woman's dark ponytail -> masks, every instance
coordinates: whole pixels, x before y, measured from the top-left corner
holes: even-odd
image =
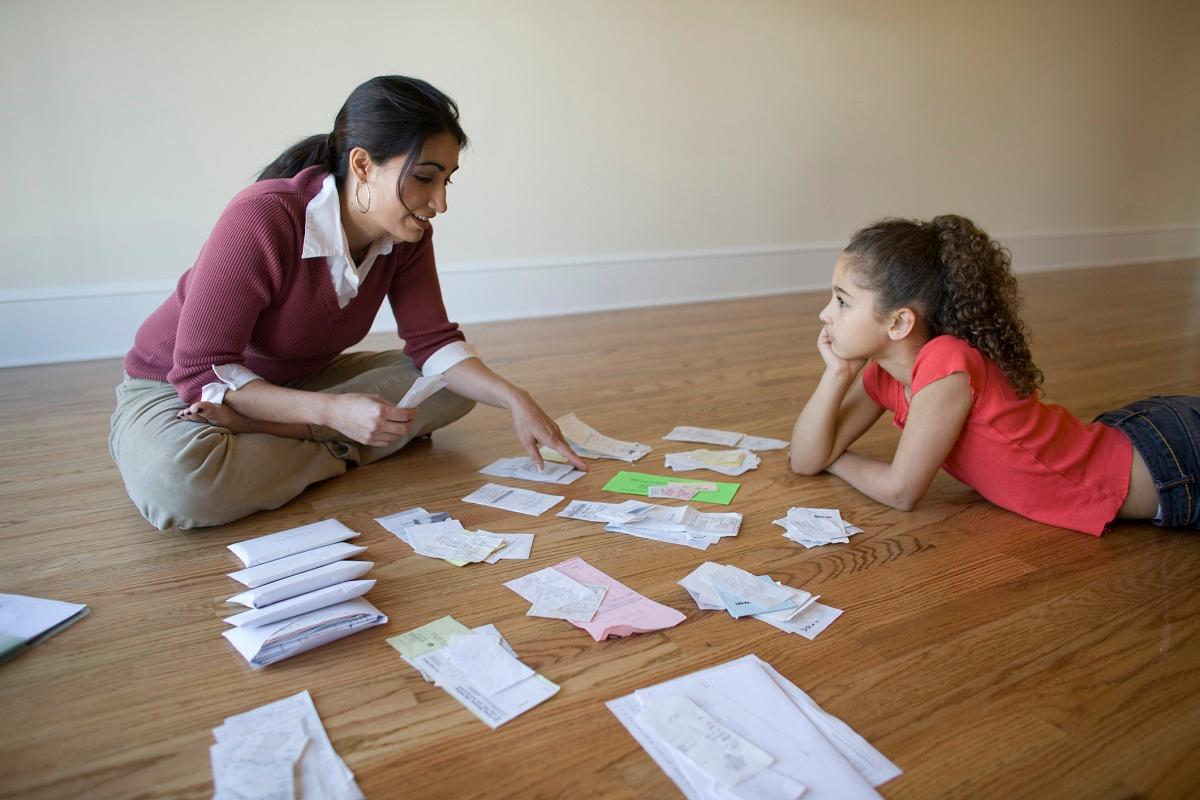
[[[347,174],[350,150],[361,146],[377,164],[399,155],[406,154],[410,157],[398,179],[397,193],[411,165],[429,137],[441,133],[452,134],[461,148],[467,145],[467,138],[458,121],[458,107],[452,99],[425,81],[401,76],[380,76],[369,80],[355,88],[336,116],[333,131],[326,135],[310,136],[285,151],[263,170],[257,180],[292,177],[305,168],[320,165],[340,181]]]
[[[331,151],[329,145],[330,135],[314,135],[303,140],[287,149],[259,174],[257,181],[275,178],[290,178],[309,166],[320,165],[331,171],[333,166],[330,156]]]
[[[966,217],[951,214],[938,216],[929,222],[895,218],[884,219],[855,233],[845,249],[865,287],[876,293],[881,314],[906,306],[920,311],[930,336],[949,334],[966,341],[996,363],[1022,398],[1035,394],[1043,381],[1043,372],[1032,362],[1027,325],[1019,318],[1020,293],[1011,266],[1011,254]]]

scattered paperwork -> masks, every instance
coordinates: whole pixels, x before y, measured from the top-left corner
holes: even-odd
[[[632,501],[616,504],[588,501],[572,501],[558,516],[589,521],[606,523],[605,530],[673,544],[679,544],[703,550],[725,537],[738,535],[743,516],[735,512],[713,513],[698,512],[689,506],[670,507]]]
[[[818,597],[804,590],[783,585],[767,576],[758,576],[731,565],[723,565],[706,561],[679,582],[701,609],[724,610],[736,619],[749,616],[789,633],[795,633],[812,640],[841,615],[842,611],[816,602]]]
[[[621,470],[601,488],[606,491],[650,497],[649,492],[652,487],[679,484],[699,485],[703,488],[690,499],[697,501],[728,506],[740,487],[739,483],[725,482],[714,482],[678,477],[671,477]]]
[[[506,510],[531,516],[539,516],[563,500],[565,496],[545,494],[529,490],[488,483],[462,499],[463,502]]]
[[[532,481],[568,485],[582,477],[585,473],[567,464],[544,460],[543,468],[539,471],[530,457],[501,458],[478,471],[481,473],[497,477],[504,477]]]
[[[835,509],[793,507],[788,510],[786,517],[772,522],[785,530],[784,537],[810,548],[835,543],[848,543],[850,536],[864,531],[860,528],[842,519],[839,511]]]
[[[492,624],[469,629],[449,615],[411,631],[388,639],[388,643],[427,680],[443,689],[489,727],[494,729],[548,699],[558,691],[559,687],[520,662],[512,648]]]
[[[579,419],[575,414],[571,413],[555,420],[564,438],[576,454],[584,458],[599,459],[603,458],[634,462],[645,456],[652,449],[648,446],[640,443],[622,441],[603,435]],[[565,462],[564,456],[542,445],[539,451],[545,460],[558,462]]]
[[[748,449],[725,450],[721,451],[715,450],[699,449],[665,455],[665,463],[668,468],[677,471],[705,469],[731,476],[737,476],[757,467],[761,462],[758,456]]]
[[[748,656],[677,678],[608,702],[608,708],[689,800],[741,798],[748,800],[855,800],[880,797],[874,788],[902,774],[900,769],[844,722],[820,708],[812,698],[755,655]]]
[[[532,605],[526,615],[531,616],[563,619],[575,622],[589,622],[595,616],[607,591],[607,584],[583,584],[552,567],[548,567],[507,582],[505,586],[529,601]]]
[[[309,693],[304,691],[292,696],[226,719],[213,733],[216,743],[210,747],[215,800],[241,800],[252,798],[319,800],[363,800],[352,773],[333,748]]]
[[[735,448],[741,448],[754,451],[767,451],[787,448],[790,442],[783,440],[749,435],[735,432],[686,426],[677,426],[662,438],[667,440],[711,444]]]
[[[386,623],[388,618],[363,597],[375,584],[375,580],[362,580],[374,562],[345,560],[366,550],[343,541],[360,534],[332,519],[237,543],[228,547],[249,567],[229,575],[248,589],[230,598],[228,602],[248,606],[248,610],[225,618],[224,623],[233,626],[222,634],[254,668],[259,668],[341,638],[355,632]]]
[[[550,569],[584,586],[599,586],[605,589],[601,603],[589,620],[567,620],[588,633],[597,642],[614,637],[622,637],[674,627],[686,619],[685,614],[649,599],[593,567],[581,558],[575,557],[555,565]],[[535,605],[539,602],[539,596],[532,591],[530,585],[519,580],[504,584]]]
[[[87,605],[13,594],[0,594],[0,663],[11,659],[30,647],[46,639],[83,618],[90,612]]]
[[[530,556],[533,540],[532,533],[496,533],[484,530],[468,531],[446,512],[431,513],[420,506],[375,519],[380,525],[391,532],[421,555],[441,559],[459,567],[482,561],[493,564],[502,559],[526,559]]]

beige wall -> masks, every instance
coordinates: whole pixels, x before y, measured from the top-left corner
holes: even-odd
[[[1200,7],[1195,1],[976,2],[702,2],[698,0],[357,2],[8,2],[0,2],[0,152],[4,152],[5,190],[0,196],[0,291],[169,281],[189,266],[224,203],[283,147],[308,134],[328,131],[337,108],[354,84],[374,74],[403,73],[427,78],[459,100],[472,142],[437,234],[441,263],[544,262],[619,255],[842,242],[855,227],[883,214],[927,215],[946,210],[968,213],[999,235],[1197,225],[1200,215]]]

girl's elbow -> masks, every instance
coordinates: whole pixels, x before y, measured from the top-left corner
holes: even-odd
[[[819,474],[825,470],[826,466],[825,464],[807,460],[799,459],[793,457],[789,461],[791,471],[795,474],[806,476],[814,476]]]

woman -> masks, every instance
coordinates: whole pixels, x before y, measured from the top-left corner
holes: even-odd
[[[478,402],[510,410],[518,439],[538,465],[540,443],[557,450],[579,469],[587,468],[565,443],[556,425],[529,395],[487,368],[446,314],[435,269],[430,220],[446,210],[446,190],[466,141],[453,100],[421,80],[393,76],[374,78],[356,88],[337,115],[332,133],[308,138],[286,151],[226,207],[193,267],[182,276],[174,293],[143,323],[126,358],[110,435],[110,451],[139,510],[159,530],[217,525],[284,504],[309,485],[392,454],[410,441],[464,416]],[[342,354],[366,335],[385,296],[392,305],[404,351]],[[440,376],[447,386],[414,409],[396,406],[420,376]]]

